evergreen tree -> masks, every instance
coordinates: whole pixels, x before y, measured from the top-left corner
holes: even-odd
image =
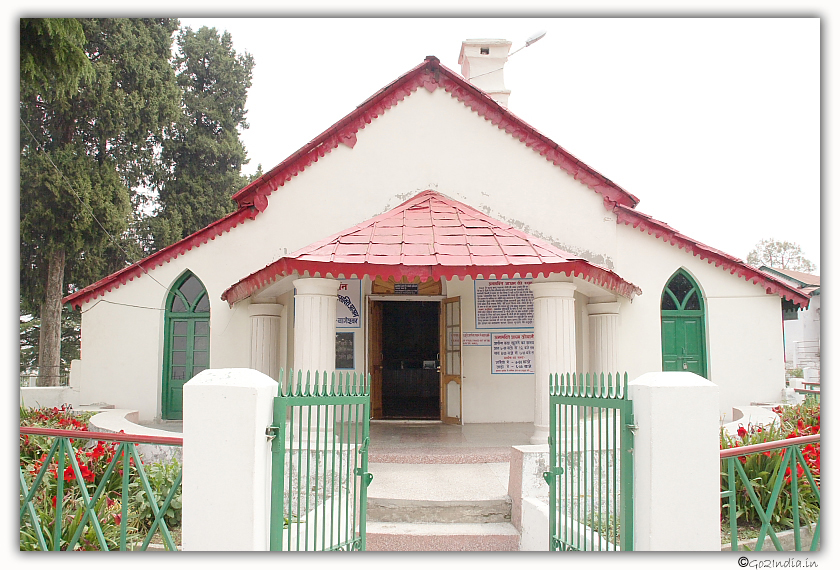
[[[170,63],[172,36],[177,27],[177,19],[81,19],[76,22],[21,21],[20,143],[20,263],[21,311],[40,314],[38,365],[41,385],[56,384],[61,371],[61,298],[74,283],[87,284],[125,265],[127,260],[121,244],[111,242],[109,235],[123,241],[131,213],[131,189],[152,179],[156,163],[155,149],[161,140],[162,129],[173,121],[177,110],[178,90]],[[78,23],[85,39],[82,48],[89,65],[80,64],[72,48]]]
[[[252,77],[253,57],[247,53],[240,55],[234,50],[231,35],[226,32],[220,36],[215,28],[203,27],[196,32],[189,28],[182,30],[177,37],[178,53],[174,61],[178,83],[182,90],[182,112],[163,144],[162,159],[168,173],[159,182],[159,211],[156,218],[149,220],[155,249],[160,249],[197,231],[234,210],[231,195],[249,181],[241,175],[241,167],[248,162],[246,151],[240,139],[240,129],[247,128],[245,104]]]

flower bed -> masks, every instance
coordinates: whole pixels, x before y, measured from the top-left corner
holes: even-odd
[[[752,537],[748,529],[761,529],[765,517],[774,531],[781,531],[797,527],[802,523],[811,524],[819,520],[820,510],[820,443],[816,441],[800,445],[801,459],[807,466],[809,474],[799,462],[792,463],[790,458],[799,457],[782,449],[766,450],[737,457],[749,482],[749,487],[739,475],[735,475],[736,514],[740,538]],[[820,406],[817,401],[809,400],[797,406],[773,408],[780,418],[779,426],[764,427],[748,425],[739,426],[737,436],[730,436],[722,429],[720,444],[722,450],[780,441],[795,438],[818,435],[820,431]],[[729,491],[731,471],[722,460],[721,485],[723,493]],[[730,527],[728,501],[722,507],[722,536],[725,528],[728,537]],[[764,532],[757,530],[755,536],[762,536]],[[757,511],[756,502],[762,512]]]
[[[20,550],[101,550],[127,549],[131,543],[141,542],[149,532],[168,534],[168,527],[180,527],[180,465],[176,463],[143,465],[131,443],[92,439],[74,434],[88,433],[87,422],[91,414],[74,415],[72,410],[63,407],[47,409],[20,409],[21,430],[35,431],[39,428],[70,430],[75,437],[62,437],[58,434],[41,435],[20,433],[20,473],[21,483]],[[156,510],[149,504],[147,489],[156,496]],[[166,506],[166,510],[155,525],[154,511]],[[168,501],[164,499],[177,482],[177,486]],[[165,527],[160,526],[161,519],[167,523]]]

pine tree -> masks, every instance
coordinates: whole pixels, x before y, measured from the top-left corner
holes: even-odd
[[[231,35],[226,32],[220,36],[215,28],[203,27],[196,32],[189,28],[182,29],[177,38],[178,52],[175,62],[178,83],[182,90],[182,113],[163,144],[162,159],[169,172],[159,183],[159,212],[155,219],[149,220],[155,249],[160,249],[202,228],[234,210],[231,195],[249,181],[241,175],[241,167],[247,163],[246,149],[240,139],[240,129],[247,129],[245,104],[252,77],[253,57],[247,53],[240,55],[234,50]]]
[[[21,309],[40,314],[38,365],[41,385],[56,384],[61,372],[61,298],[75,282],[86,284],[124,266],[127,259],[120,246],[111,242],[111,235],[122,241],[131,215],[131,189],[152,179],[156,163],[155,148],[160,142],[163,127],[171,123],[177,111],[178,92],[170,62],[172,36],[178,25],[175,19],[81,19],[76,22],[21,21],[21,54],[20,263]],[[90,67],[79,65],[78,54],[67,46],[78,23],[83,33],[82,49]],[[67,69],[70,61],[80,69],[77,73]]]

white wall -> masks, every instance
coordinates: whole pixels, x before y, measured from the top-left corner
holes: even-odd
[[[733,406],[759,402],[779,402],[784,385],[784,372],[781,309],[781,297],[767,294],[761,286],[750,283],[685,251],[630,226],[621,225],[618,232],[618,274],[642,288],[643,294],[621,308],[619,360],[625,364],[631,378],[653,371],[661,371],[660,299],[662,291],[673,273],[683,267],[690,273],[703,291],[706,303],[706,335],[709,379],[720,388],[721,414],[729,419]]]

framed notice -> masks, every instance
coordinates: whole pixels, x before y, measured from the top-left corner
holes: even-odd
[[[462,332],[462,346],[491,346],[491,333],[467,332]]]
[[[534,338],[534,333],[512,332],[508,333],[492,333],[492,374],[525,374],[534,373],[534,355],[535,351]]]
[[[344,279],[339,281],[338,296],[336,310],[336,328],[361,328],[361,323],[360,311],[361,303],[361,279]]]
[[[530,289],[531,279],[508,279],[504,280],[475,280],[476,329],[502,328],[533,328],[533,294]]]
[[[354,342],[355,332],[336,332],[336,352],[335,369],[354,369],[354,357],[355,351]]]

